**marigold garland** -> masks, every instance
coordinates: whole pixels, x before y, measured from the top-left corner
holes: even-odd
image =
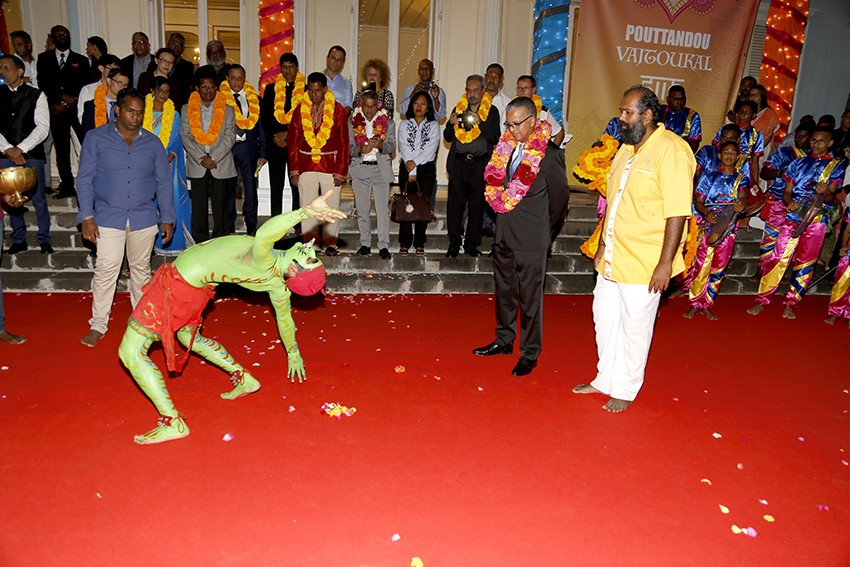
[[[235,123],[237,127],[243,130],[250,130],[254,128],[258,122],[260,110],[259,99],[258,95],[254,87],[250,83],[245,82],[243,87],[249,107],[249,115],[246,119],[242,113],[241,107],[237,105],[231,89],[228,82],[225,79],[220,86],[220,92],[224,94],[226,104],[235,110]]]
[[[545,155],[547,143],[551,135],[551,125],[546,121],[539,121],[524,144],[521,160],[511,180],[505,184],[507,169],[513,152],[519,143],[508,129],[501,137],[485,169],[484,175],[487,185],[485,189],[485,198],[496,213],[505,213],[514,209],[525,196],[534,182],[539,171],[541,161]]]
[[[329,89],[325,92],[322,122],[320,126],[318,134],[314,132],[311,113],[312,109],[312,102],[309,97],[303,97],[300,105],[300,109],[303,133],[305,139],[311,148],[311,158],[314,163],[319,163],[321,160],[321,150],[330,138],[331,132],[334,122],[335,101],[332,91]]]
[[[461,119],[456,123],[454,129],[456,139],[462,143],[470,143],[480,136],[480,129],[477,123],[469,132],[463,127]],[[477,113],[482,123],[486,121],[489,114],[492,103],[492,96],[485,92],[481,100]],[[467,95],[463,94],[457,106],[455,112],[459,117],[468,107],[468,102]]]
[[[102,84],[96,88],[93,99],[95,111],[94,118],[96,127],[102,126],[108,122],[108,116],[106,108],[106,103],[105,99],[107,91],[107,86]]]
[[[366,120],[365,115],[362,111],[362,107],[358,104],[354,111],[352,118],[353,136],[355,143],[359,146],[363,146],[369,144],[369,139],[366,134]],[[379,109],[373,118],[373,122],[372,126],[373,132],[373,136],[378,138],[382,141],[386,139],[386,134],[388,127],[388,112],[384,109],[382,104],[379,102]]]
[[[537,110],[537,117],[539,118],[542,111],[542,101],[538,94],[533,94],[531,98],[534,103]]]
[[[286,93],[286,88],[287,82],[280,72],[275,79],[274,86],[275,99],[274,110],[274,115],[277,121],[284,126],[291,122],[292,115],[295,109],[304,97],[306,86],[306,80],[303,74],[298,72],[295,79],[290,108],[288,112],[285,111]]]
[[[607,198],[607,174],[614,156],[619,148],[619,141],[604,133],[601,139],[602,146],[590,148],[581,154],[573,171],[574,177],[587,184],[590,189],[598,191],[603,198]],[[579,247],[583,254],[591,258],[595,257],[597,250],[603,221],[600,220],[590,238]]]
[[[164,147],[168,147],[175,114],[174,102],[168,98],[163,105],[162,119],[158,136]],[[147,94],[145,98],[145,109],[142,127],[146,130],[154,133],[153,124],[153,98],[152,94]]]
[[[191,94],[187,106],[188,120],[193,138],[201,145],[208,146],[213,145],[218,138],[221,129],[224,123],[225,111],[227,105],[223,94],[217,91],[213,104],[213,115],[208,131],[204,132],[202,127],[200,114],[201,100],[200,96],[197,91]]]

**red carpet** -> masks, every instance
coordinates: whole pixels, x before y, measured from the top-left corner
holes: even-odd
[[[285,379],[286,362],[264,297],[219,300],[206,318],[205,333],[221,340],[264,384],[258,394],[230,403],[217,396],[231,387],[225,374],[192,357],[183,375],[167,382],[193,433],[186,439],[157,446],[137,447],[131,437],[155,426],[156,413],[118,363],[116,352],[130,308],[127,295],[119,295],[109,335],[92,351],[78,344],[87,329],[91,298],[78,295],[6,294],[7,328],[30,339],[20,347],[0,344],[0,562],[2,566],[150,565],[225,566],[405,566],[419,556],[427,567],[605,565],[847,566],[850,562],[850,401],[846,325],[825,326],[826,297],[806,297],[796,321],[781,320],[778,302],[756,319],[743,313],[752,298],[720,296],[717,322],[681,318],[686,302],[676,299],[662,308],[643,392],[622,416],[601,411],[604,397],[571,395],[570,387],[593,377],[596,360],[589,297],[547,296],[543,353],[537,370],[527,379],[509,376],[516,357],[476,358],[469,351],[493,339],[493,300],[482,296],[330,296],[322,308],[294,311],[309,381],[293,385]],[[356,415],[338,420],[319,413],[324,401],[357,407]],[[757,531],[756,538],[733,534],[732,524]],[[161,349],[152,358],[164,368]]]

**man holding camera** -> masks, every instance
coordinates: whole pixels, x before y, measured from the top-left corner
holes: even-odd
[[[434,66],[432,61],[428,59],[424,59],[419,63],[418,70],[420,81],[409,86],[404,90],[399,108],[400,114],[404,114],[408,107],[412,95],[423,90],[427,91],[434,105],[435,117],[439,123],[446,118],[446,95],[444,90],[436,84],[433,79],[434,75]]]

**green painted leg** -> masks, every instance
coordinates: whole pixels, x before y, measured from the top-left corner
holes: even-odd
[[[229,392],[222,393],[221,398],[229,400],[236,399],[258,391],[262,385],[239,364],[235,360],[218,341],[196,334],[195,339],[191,347],[192,351],[198,354],[208,361],[230,373],[234,389]],[[183,327],[177,334],[178,339],[187,349],[191,338],[193,328],[189,327]]]
[[[185,423],[184,419],[180,417],[172,402],[163,377],[156,365],[152,362],[148,355],[152,340],[144,336],[129,326],[125,332],[119,350],[119,358],[131,374],[134,380],[139,387],[152,402],[161,416],[157,427],[142,435],[138,435],[133,438],[137,444],[153,444],[184,437],[189,434],[189,430]]]

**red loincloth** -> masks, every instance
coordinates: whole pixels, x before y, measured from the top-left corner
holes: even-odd
[[[131,315],[131,319],[139,325],[161,337],[166,356],[168,371],[181,372],[191,351],[191,344],[194,340],[197,329],[201,325],[203,311],[215,292],[215,287],[211,285],[198,288],[187,283],[171,263],[165,263],[157,270],[148,284],[143,287],[143,296]],[[177,364],[175,353],[175,332],[187,325],[194,327],[191,340],[187,351]]]

